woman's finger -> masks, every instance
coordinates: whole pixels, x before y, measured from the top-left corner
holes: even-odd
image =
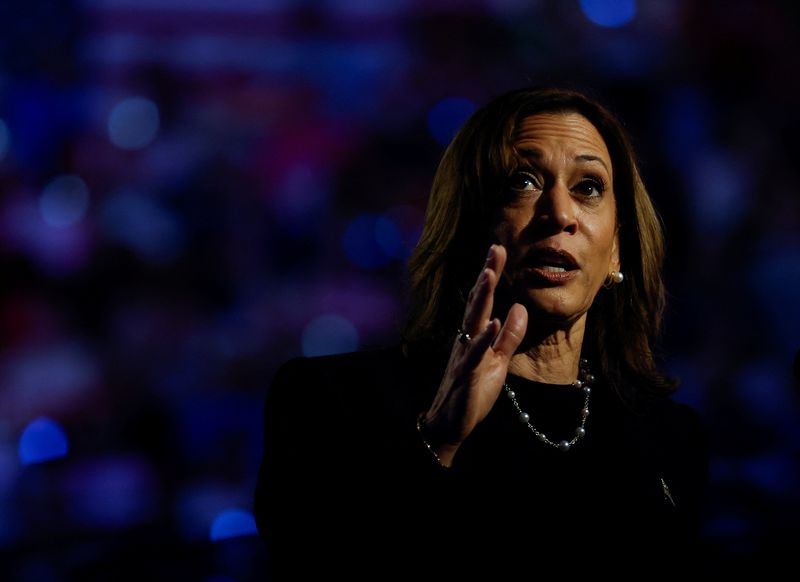
[[[462,326],[462,330],[474,337],[482,331],[491,318],[493,306],[494,294],[498,281],[506,260],[506,251],[502,245],[491,245],[484,268],[469,295]]]
[[[528,317],[527,309],[521,304],[515,303],[510,309],[505,322],[496,337],[493,347],[496,353],[499,353],[509,358],[514,354],[524,338],[527,329]]]
[[[486,352],[490,347],[495,339],[501,327],[500,321],[496,319],[491,320],[483,331],[473,339],[468,348],[464,357],[464,362],[466,370],[473,370],[478,366]]]

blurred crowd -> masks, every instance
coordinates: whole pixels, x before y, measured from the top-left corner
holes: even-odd
[[[667,232],[669,305],[662,354],[665,367],[683,382],[676,398],[695,406],[707,423],[711,453],[711,487],[705,527],[710,551],[722,572],[788,562],[800,533],[800,394],[792,385],[792,363],[800,344],[800,204],[796,136],[800,127],[800,21],[793,3],[777,0],[328,0],[14,0],[0,4],[0,577],[15,581],[154,580],[245,582],[259,579],[265,559],[252,520],[252,496],[261,449],[261,409],[271,376],[284,359],[384,345],[397,341],[404,310],[404,265],[420,231],[430,181],[448,140],[471,111],[501,91],[528,84],[558,84],[590,91],[626,121]]]

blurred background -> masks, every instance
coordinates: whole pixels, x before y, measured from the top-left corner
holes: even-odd
[[[254,527],[252,498],[261,449],[261,408],[273,372],[287,357],[339,352],[394,343],[402,320],[405,261],[418,236],[430,183],[445,145],[468,114],[501,91],[529,84],[554,83],[589,91],[621,116],[633,137],[647,184],[665,221],[668,244],[667,282],[671,293],[663,352],[668,369],[683,381],[676,398],[697,408],[708,425],[711,450],[711,494],[704,527],[710,551],[723,571],[787,560],[800,541],[800,387],[792,379],[792,363],[800,344],[800,148],[800,20],[789,0],[5,0],[0,12],[0,580],[20,581],[122,580],[240,582],[263,579],[265,557]]]

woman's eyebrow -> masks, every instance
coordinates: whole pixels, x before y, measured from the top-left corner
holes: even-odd
[[[516,150],[519,155],[524,158],[532,158],[537,159],[541,158],[541,154],[540,150],[532,149],[521,148]]]
[[[582,154],[575,157],[575,161],[584,162],[599,162],[606,170],[606,171],[610,172],[610,169],[602,158],[594,155],[588,154]]]

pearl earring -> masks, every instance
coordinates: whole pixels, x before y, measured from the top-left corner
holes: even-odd
[[[620,283],[624,280],[624,276],[621,272],[617,271],[611,271],[606,278],[603,287],[609,288],[616,284]]]

